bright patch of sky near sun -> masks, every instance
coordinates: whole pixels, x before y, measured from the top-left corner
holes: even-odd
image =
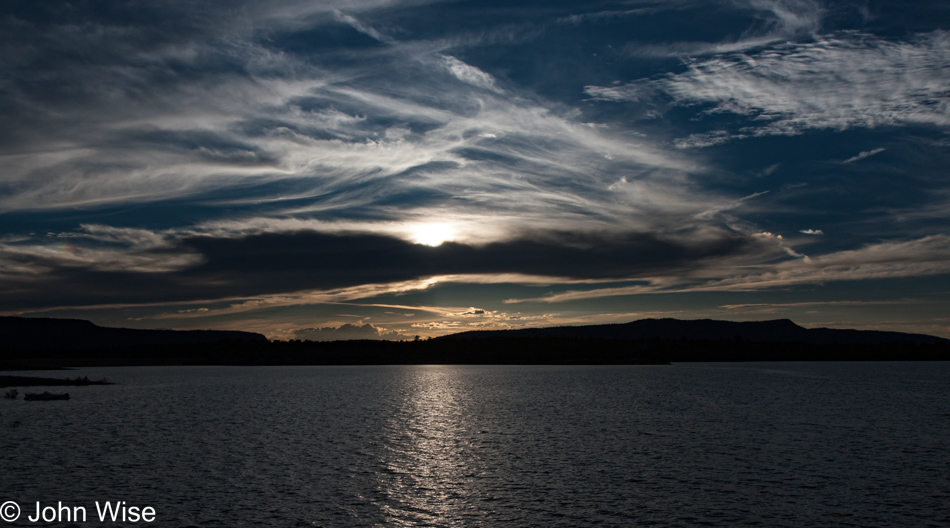
[[[457,234],[457,229],[451,225],[442,223],[428,223],[412,227],[413,241],[417,243],[429,246],[437,246],[448,240],[452,240]]]
[[[0,313],[72,315],[122,325],[254,328],[274,336],[294,336],[295,329],[378,328],[381,335],[433,335],[454,329],[622,321],[641,316],[793,318],[800,323],[916,330],[950,335],[950,235],[947,231],[950,189],[945,168],[950,162],[950,8],[939,2],[771,0],[576,2],[305,1],[301,0],[67,4],[9,1],[0,6],[0,157],[0,281]],[[908,312],[912,303],[929,306],[927,312]]]

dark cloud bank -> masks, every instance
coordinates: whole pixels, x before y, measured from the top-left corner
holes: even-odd
[[[572,279],[630,279],[652,272],[694,268],[702,259],[757,251],[754,241],[725,233],[693,243],[684,243],[650,234],[630,234],[617,237],[554,233],[541,237],[492,243],[480,247],[448,242],[434,248],[380,235],[335,235],[307,232],[281,234],[265,234],[239,238],[194,237],[180,241],[178,246],[160,251],[199,253],[202,263],[177,272],[141,273],[94,271],[73,267],[54,267],[43,277],[4,288],[0,302],[6,310],[28,307],[188,301],[293,292],[310,289],[333,289],[372,283],[385,283],[438,275],[514,273]]]

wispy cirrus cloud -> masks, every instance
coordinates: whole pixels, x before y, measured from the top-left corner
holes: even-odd
[[[756,22],[752,24],[739,36],[716,42],[692,41],[688,40],[660,43],[650,43],[634,42],[625,46],[624,51],[628,56],[649,58],[666,57],[694,57],[747,51],[777,43],[797,40],[810,37],[819,31],[824,11],[818,2],[811,0],[744,0],[718,3],[718,6],[725,9],[750,12]],[[688,2],[679,4],[665,4],[661,9],[676,9],[704,7],[708,8],[717,6],[717,3],[703,2]]]
[[[817,37],[814,41],[785,43],[749,53],[729,53],[689,61],[685,72],[614,86],[588,86],[585,91],[595,99],[606,101],[653,102],[675,106],[703,105],[697,117],[701,120],[704,115],[725,114],[744,118],[736,128],[697,132],[676,141],[679,147],[703,147],[743,138],[772,135],[797,135],[809,130],[824,129],[839,130],[908,125],[950,125],[945,68],[950,59],[950,37],[945,31],[934,31],[901,42],[856,32]]]
[[[847,164],[862,160],[880,153],[885,151],[887,149],[882,147],[867,151],[863,151],[856,155],[842,162],[843,164]]]
[[[493,91],[499,91],[494,78],[485,72],[473,66],[467,64],[456,58],[449,55],[442,55],[445,66],[452,74],[461,81],[471,85]]]
[[[759,303],[724,305],[720,307],[727,310],[743,310],[774,309],[809,307],[822,307],[826,306],[837,307],[859,306],[861,307],[874,306],[915,305],[925,303],[925,301],[918,299],[894,299],[890,300],[852,300],[830,301],[816,301],[785,303]]]
[[[0,275],[5,281],[21,283],[21,287],[33,279],[42,282],[44,275],[58,269],[81,270],[89,272],[129,272],[147,274],[167,273],[182,270],[199,264],[204,260],[197,253],[176,247],[171,237],[145,229],[111,227],[103,225],[83,225],[79,231],[62,233],[49,233],[33,237],[23,236],[0,241]]]
[[[705,208],[712,194],[698,195],[681,183],[704,168],[687,156],[670,152],[647,139],[630,137],[575,121],[569,110],[503,91],[494,76],[447,53],[442,42],[398,42],[361,23],[358,11],[331,6],[306,12],[302,4],[282,2],[247,26],[239,23],[214,25],[215,38],[200,39],[198,28],[187,26],[164,38],[163,46],[146,46],[138,41],[153,28],[102,23],[89,33],[66,24],[42,30],[20,21],[20,33],[33,39],[38,61],[60,47],[91,51],[117,39],[124,53],[101,54],[96,65],[65,59],[46,71],[8,60],[7,68],[30,69],[36,80],[53,79],[48,90],[28,91],[26,85],[7,80],[11,110],[5,172],[0,178],[0,210],[8,212],[104,207],[116,204],[200,199],[216,206],[267,204],[271,217],[368,216],[397,222],[428,217],[448,221],[520,217],[519,228],[539,223],[563,228],[592,222],[613,223],[620,219],[644,226],[664,214]],[[290,12],[306,21],[299,39],[343,26],[373,38],[377,45],[329,50],[325,53],[298,53],[280,38],[260,39],[256,35],[299,26]],[[610,187],[621,177],[628,185]]]

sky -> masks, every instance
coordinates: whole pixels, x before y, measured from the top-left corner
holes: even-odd
[[[0,12],[0,315],[83,318],[108,327],[254,330],[275,339],[409,338],[480,329],[625,322],[645,318],[755,320],[789,318],[804,326],[890,330],[950,336],[950,5],[944,2],[776,0],[505,1],[91,0],[60,2],[5,0]]]

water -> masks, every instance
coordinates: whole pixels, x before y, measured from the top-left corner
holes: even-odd
[[[0,501],[18,501],[24,513],[14,526],[30,526],[36,503],[86,507],[89,517],[75,526],[100,525],[94,503],[119,500],[156,509],[155,527],[273,526],[277,527],[420,526],[854,526],[950,526],[950,363],[773,363],[611,367],[423,366],[242,368],[230,367],[171,367],[87,369],[70,373],[119,382],[114,386],[70,387],[71,401],[35,402],[0,400]]]

